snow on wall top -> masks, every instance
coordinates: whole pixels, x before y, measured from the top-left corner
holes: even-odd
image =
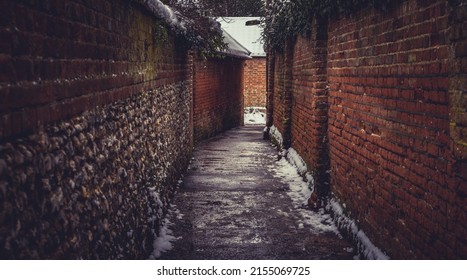
[[[159,18],[163,19],[166,23],[170,25],[174,30],[183,34],[187,34],[187,26],[190,24],[184,18],[170,7],[166,5],[159,0],[132,0],[142,5],[146,8],[146,9]],[[223,29],[222,30],[224,38],[224,42],[228,45],[228,49],[225,51],[223,53],[229,56],[246,59],[252,58],[248,55],[252,53]],[[218,26],[213,26],[214,28],[218,28]],[[217,23],[214,20],[213,23]]]
[[[176,30],[180,31],[184,34],[187,30],[184,21],[180,19],[180,17],[168,6],[163,3],[159,0],[133,0],[133,1],[141,4],[147,9],[151,12],[158,17],[162,19],[168,24]]]
[[[259,20],[261,19],[258,17],[221,17],[223,18],[218,18],[218,22],[220,22],[222,28],[232,36],[237,41],[251,52],[251,57],[265,57],[266,55],[263,45],[264,45],[261,36],[263,29],[260,25],[254,25],[246,26],[246,21]]]

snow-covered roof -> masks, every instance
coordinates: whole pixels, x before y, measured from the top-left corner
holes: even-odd
[[[261,34],[263,29],[260,25],[246,25],[246,21],[260,20],[260,17],[221,17],[223,18],[218,18],[218,22],[220,22],[223,29],[230,34],[233,38],[250,51],[252,57],[265,57],[266,55],[263,47],[263,43],[261,38]]]
[[[229,56],[237,57],[238,58],[251,59],[250,55],[250,51],[243,46],[243,45],[238,42],[227,32],[223,29],[222,28],[224,39],[224,43],[228,44],[227,45],[227,49],[224,53]]]
[[[184,17],[180,16],[180,14],[167,5],[165,5],[162,1],[158,0],[133,0],[133,1],[143,5],[144,7],[154,15],[162,19],[177,32],[184,34],[186,34],[187,30],[187,26],[189,24]],[[250,53],[252,53],[235,39],[225,30],[221,28],[224,36],[224,42],[228,45],[227,50],[222,52],[228,56],[246,59],[251,59]],[[213,28],[219,28],[218,24],[217,24],[213,18]]]

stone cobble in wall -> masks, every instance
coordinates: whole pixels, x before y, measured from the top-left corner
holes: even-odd
[[[179,83],[149,92],[145,92],[92,110],[68,120],[58,122],[13,141],[0,143],[0,201],[2,205],[0,213],[0,257],[9,259],[80,258],[88,259],[147,258],[152,251],[152,242],[166,208],[175,180],[185,168],[189,159],[191,139],[189,123],[190,117],[190,89],[187,83]]]
[[[163,22],[132,1],[118,0],[111,3],[105,0],[85,1],[76,1],[68,0],[43,2],[2,0],[0,8],[4,12],[0,24],[0,92],[0,138],[13,137],[24,132],[29,132],[41,125],[52,123],[78,115],[98,105],[102,106],[160,86],[191,79],[188,74],[186,45],[167,30]]]

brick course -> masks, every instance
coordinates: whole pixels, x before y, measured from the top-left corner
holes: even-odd
[[[466,177],[465,102],[464,35],[461,30],[465,24],[465,5],[438,1],[427,3],[411,0],[404,1],[385,13],[367,8],[350,17],[333,18],[327,23],[315,24],[309,37],[299,37],[294,41],[293,63],[287,65],[287,43],[285,54],[274,54],[274,67],[268,74],[274,78],[268,102],[273,105],[269,117],[285,138],[291,137],[291,146],[299,152],[313,171],[329,158],[331,193],[345,205],[349,216],[354,218],[375,244],[394,258],[465,258],[467,254],[465,238],[466,226]],[[289,93],[286,84],[292,83],[292,103],[284,98]],[[321,41],[316,35],[322,29],[327,30]],[[290,133],[285,125],[291,116]],[[325,154],[325,141],[329,141],[329,150]],[[294,74],[290,75],[283,67],[289,67]]]
[[[206,59],[198,58],[194,65],[194,135],[195,141],[199,141],[215,135],[218,133],[243,124],[243,68],[244,60],[228,57],[220,59]]]
[[[244,107],[266,107],[266,58],[262,57],[255,57],[245,62],[244,71],[244,86],[243,90],[244,96]]]
[[[269,78],[268,105],[268,112],[273,114],[268,119],[269,125],[275,125],[282,134],[283,136],[283,141],[282,145],[285,149],[290,148],[291,135],[290,130],[291,130],[292,88],[292,79],[293,71],[292,73],[293,52],[292,47],[293,41],[287,41],[284,54],[280,55],[276,55],[269,59],[271,60],[270,74],[268,74],[274,78]]]
[[[329,168],[327,134],[326,136],[327,126],[328,96],[325,65],[327,60],[327,51],[326,47],[327,41],[326,24],[322,22],[319,25],[315,20],[313,32],[307,37],[298,37],[294,45],[293,53],[292,77],[293,97],[291,112],[291,144],[296,150],[305,160],[308,166],[312,167],[311,171],[315,178],[315,190],[321,195],[327,194],[329,190],[328,185],[328,173],[326,172]]]
[[[87,110],[97,105],[104,105],[112,102],[152,88],[187,80],[189,73],[186,52],[178,47],[184,44],[171,37],[166,40],[159,32],[167,32],[162,28],[156,28],[162,24],[130,1],[118,1],[114,4],[104,0],[98,0],[93,2],[85,1],[54,1],[51,5],[36,4],[25,1],[3,1],[3,9],[5,16],[0,25],[0,36],[3,37],[1,48],[0,94],[3,102],[0,108],[1,121],[0,128],[2,138],[30,131],[35,127],[63,119]]]

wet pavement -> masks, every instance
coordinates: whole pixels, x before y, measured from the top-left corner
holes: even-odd
[[[163,253],[159,259],[352,259],[354,255],[352,245],[347,242],[337,233],[331,230],[321,230],[306,222],[303,213],[303,207],[294,202],[289,195],[290,187],[284,180],[277,179],[277,150],[267,141],[262,139],[262,126],[245,126],[224,133],[201,144],[196,148],[191,165],[180,187],[174,197],[172,208],[168,217],[172,224],[169,226],[177,240],[173,242],[173,249]]]

